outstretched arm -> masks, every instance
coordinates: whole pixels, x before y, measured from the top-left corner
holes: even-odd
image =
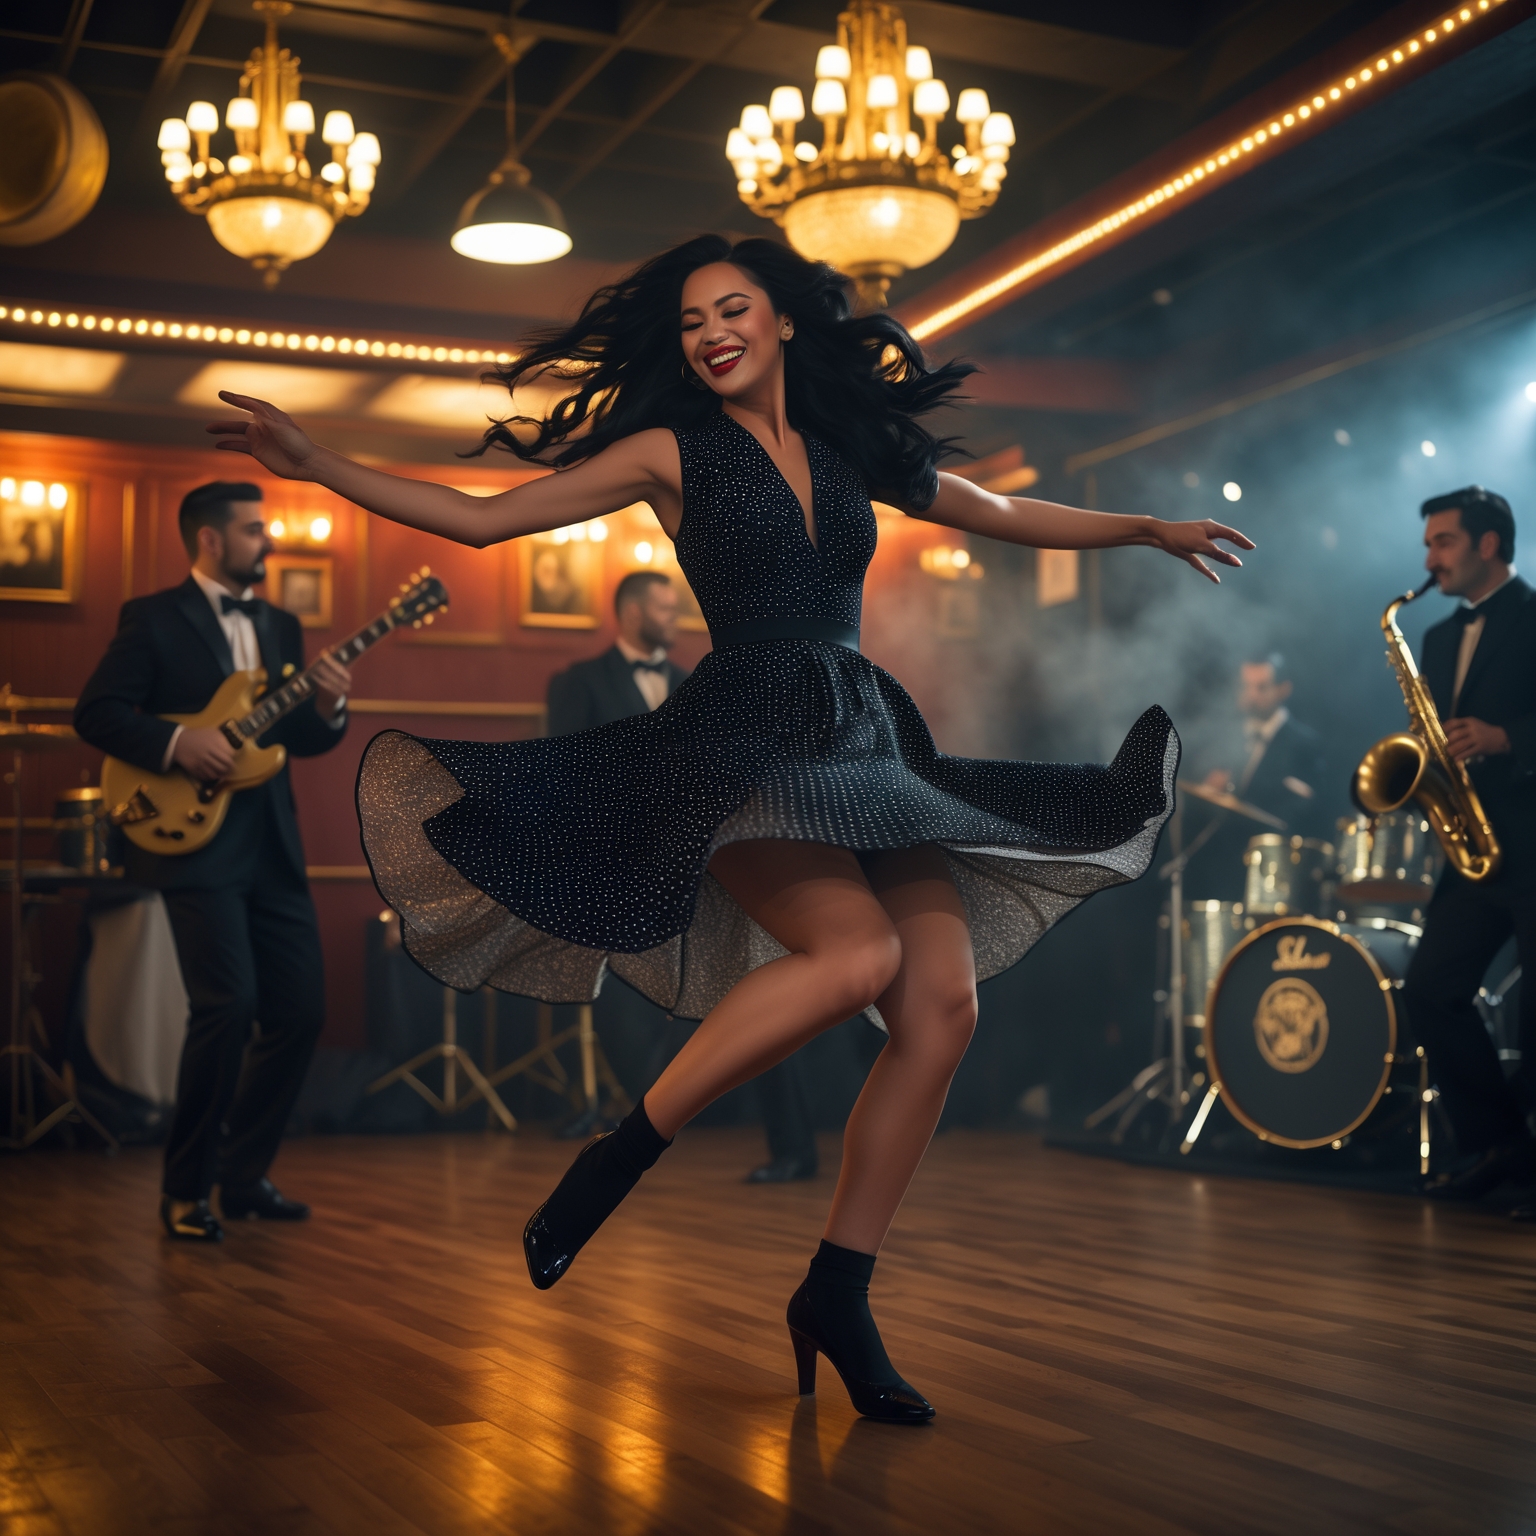
[[[681,473],[673,434],[659,429],[636,433],[571,469],[542,477],[491,497],[475,497],[447,486],[400,477],[361,465],[315,443],[279,408],[255,398],[221,390],[220,398],[250,415],[211,423],[206,430],[218,437],[217,449],[247,454],[279,477],[316,482],[384,518],[477,548],[602,516],[642,500],[650,503],[669,535],[675,534],[681,515]]]
[[[1252,541],[1236,530],[1210,520],[1171,522],[1147,516],[1095,512],[1034,499],[993,494],[958,476],[940,472],[938,495],[929,507],[920,511],[904,508],[910,516],[1007,542],[1048,549],[1088,549],[1143,545],[1156,547],[1186,562],[1213,581],[1221,580],[1201,557],[1229,566],[1241,566],[1241,559],[1216,544],[1218,538],[1247,551],[1255,547]]]

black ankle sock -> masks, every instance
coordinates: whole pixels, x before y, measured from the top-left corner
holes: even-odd
[[[889,1359],[868,1306],[868,1292],[876,1257],[838,1246],[823,1240],[809,1267],[805,1284],[807,1296],[825,1341],[848,1376],[877,1385],[891,1385],[902,1381]]]
[[[649,1120],[642,1100],[613,1133],[605,1135],[584,1147],[544,1205],[543,1216],[548,1228],[573,1255],[595,1233],[671,1143],[660,1136]]]

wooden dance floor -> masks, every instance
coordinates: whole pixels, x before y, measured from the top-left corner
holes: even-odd
[[[217,1251],[168,1245],[153,1224],[158,1156],[43,1152],[0,1161],[0,1528],[10,1536],[127,1533],[444,1533],[1128,1533],[1517,1533],[1536,1529],[1536,1233],[1490,1218],[1384,1196],[1139,1169],[1047,1150],[1025,1137],[955,1134],[937,1141],[876,1272],[875,1307],[893,1356],[940,1410],[931,1427],[890,1427],[859,1421],[824,1362],[819,1398],[798,1400],[782,1310],[817,1240],[831,1181],[768,1189],[737,1182],[762,1149],[753,1132],[686,1135],[553,1292],[529,1286],[517,1242],[522,1222],[573,1152],[538,1135],[290,1142],[276,1170],[284,1188],[315,1203],[316,1219],[299,1229],[237,1223]]]

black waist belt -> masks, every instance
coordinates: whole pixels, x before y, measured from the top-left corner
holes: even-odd
[[[855,651],[859,649],[859,631],[857,627],[828,618],[806,617],[788,617],[753,620],[712,627],[710,631],[713,646],[718,649],[730,646],[787,640],[804,640],[834,643]]]

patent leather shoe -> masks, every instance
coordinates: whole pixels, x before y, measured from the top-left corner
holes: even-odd
[[[752,1184],[773,1184],[813,1179],[817,1176],[818,1166],[816,1157],[777,1158],[752,1170],[746,1177],[745,1182]]]
[[[799,1392],[803,1396],[815,1393],[817,1354],[825,1355],[840,1377],[856,1411],[864,1417],[885,1422],[914,1424],[927,1422],[935,1418],[935,1410],[919,1392],[902,1379],[892,1383],[870,1383],[850,1376],[840,1363],[833,1345],[821,1333],[804,1283],[791,1298],[786,1315],[796,1362]]]
[[[523,1247],[531,1281],[537,1289],[548,1290],[559,1280],[570,1266],[576,1254],[568,1244],[559,1242],[545,1220],[546,1203],[535,1211],[526,1224],[523,1235]]]
[[[167,1195],[162,1195],[160,1206],[160,1218],[168,1237],[174,1240],[207,1243],[217,1243],[223,1240],[223,1226],[212,1212],[206,1199],[193,1202],[187,1210],[188,1201],[174,1201]],[[177,1207],[185,1208],[177,1215]]]
[[[1482,1151],[1469,1163],[1457,1168],[1447,1170],[1426,1180],[1422,1186],[1422,1193],[1429,1198],[1455,1202],[1469,1202],[1477,1200],[1507,1180],[1522,1183],[1529,1182],[1536,1169],[1536,1142],[1523,1136]]]
[[[307,1220],[311,1214],[309,1205],[285,1197],[269,1179],[264,1178],[254,1185],[241,1187],[222,1186],[220,1190],[220,1206],[226,1220],[255,1219],[294,1222]]]

